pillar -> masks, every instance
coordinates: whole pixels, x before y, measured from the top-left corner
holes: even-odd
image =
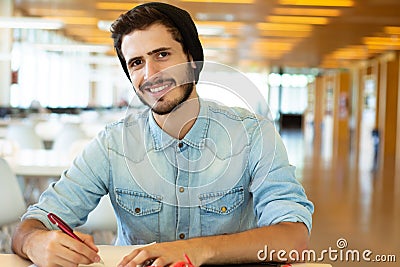
[[[400,194],[400,163],[399,165],[400,159],[400,93],[398,93],[397,98],[397,113],[396,134],[396,151],[395,162],[397,162],[395,171],[395,187],[397,191],[395,192],[397,196],[398,195]],[[398,80],[397,91],[400,90],[400,52],[397,52],[397,56],[396,61],[397,59],[397,65],[398,69],[397,74]]]
[[[392,184],[394,177],[396,154],[396,148],[397,126],[398,118],[397,113],[399,82],[399,53],[394,53],[394,52],[384,56],[380,60],[379,79],[380,77],[379,88],[378,92],[379,96],[378,114],[377,116],[378,120],[377,124],[380,134],[380,141],[378,161],[379,174],[386,183]]]
[[[399,146],[398,141],[400,141],[398,131],[399,118],[398,114],[399,94],[399,64],[400,66],[399,52],[391,52],[380,57],[379,62],[379,77],[380,79],[378,92],[379,96],[378,121],[377,123],[380,134],[380,139],[378,159],[378,170],[375,183],[373,205],[375,206],[372,210],[380,210],[380,216],[373,217],[371,225],[375,224],[375,221],[384,220],[389,220],[396,221],[400,220],[398,208],[399,207],[397,194],[399,190],[396,186],[396,178],[395,171],[397,167],[396,164],[397,151]],[[399,232],[394,222],[388,226],[387,232],[393,233],[393,236]],[[395,239],[391,238],[388,242]]]
[[[10,97],[11,73],[11,55],[12,37],[12,33],[11,29],[0,28],[0,40],[1,38],[0,47],[0,106],[8,106]],[[0,16],[4,17],[8,17],[12,16],[12,0],[2,0],[0,3]]]
[[[361,130],[362,113],[363,101],[363,83],[366,69],[365,64],[361,64],[354,69],[353,70],[353,81],[352,96],[353,94],[352,101],[352,115],[354,119],[354,127],[353,140],[352,145],[354,149],[354,163],[358,168],[360,156]]]
[[[324,94],[323,89],[324,91],[323,82],[323,77],[318,75],[315,79],[314,90],[314,108],[313,106],[314,114],[314,122],[313,149],[314,147],[313,155],[320,155],[321,151],[322,127],[324,111]]]
[[[333,157],[334,163],[346,164],[347,165],[349,157],[350,143],[349,118],[350,116],[350,75],[349,71],[339,71],[336,75],[335,79],[336,79],[334,90],[333,115]],[[345,168],[345,165],[341,165],[341,167]]]

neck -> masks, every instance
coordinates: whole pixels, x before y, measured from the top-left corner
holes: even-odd
[[[177,139],[183,139],[186,134],[187,134],[194,124],[197,118],[200,109],[200,105],[198,97],[195,92],[193,95],[172,112],[164,115],[160,115],[153,113],[153,116],[157,124],[167,133],[173,137]]]

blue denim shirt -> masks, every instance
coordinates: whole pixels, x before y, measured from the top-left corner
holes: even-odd
[[[33,218],[40,220],[50,229],[55,228],[47,219],[46,214],[38,208],[55,213],[73,227],[79,226],[86,221],[88,213],[95,207],[102,196],[109,193],[118,223],[117,245],[143,244],[155,241],[160,242],[192,237],[233,233],[281,222],[303,222],[311,231],[313,205],[307,198],[303,188],[294,175],[294,167],[289,164],[285,148],[271,121],[267,119],[258,117],[244,109],[224,107],[215,103],[201,100],[199,116],[191,129],[181,141],[168,135],[158,126],[149,110],[129,116],[118,122],[107,126],[84,150],[74,161],[71,167],[63,173],[59,181],[50,185],[40,198],[38,204],[30,207],[22,219]]]

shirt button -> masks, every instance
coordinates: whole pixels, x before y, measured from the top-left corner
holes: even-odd
[[[141,209],[139,208],[135,208],[134,212],[135,210],[135,213],[140,213]]]
[[[222,213],[225,213],[227,211],[227,207],[226,206],[222,206],[221,209],[220,209]]]
[[[179,142],[178,145],[179,148],[182,148],[183,147],[183,143],[181,142]]]
[[[180,187],[179,190],[179,192],[183,193],[185,191],[184,187]]]
[[[185,234],[183,233],[182,232],[179,236],[180,239],[184,239],[185,238]]]

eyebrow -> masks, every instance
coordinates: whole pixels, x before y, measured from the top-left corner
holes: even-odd
[[[151,56],[152,55],[160,52],[163,51],[171,50],[171,47],[161,47],[156,49],[155,49],[151,51],[147,52],[147,55]],[[130,63],[138,59],[139,59],[143,58],[140,56],[138,57],[134,57],[129,59],[127,63],[128,67],[130,64]]]

